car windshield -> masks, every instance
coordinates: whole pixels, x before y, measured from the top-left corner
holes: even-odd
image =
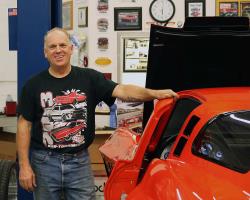
[[[210,122],[199,134],[195,140],[192,147],[192,152],[204,158],[222,165],[229,168],[239,171],[244,173],[249,171],[250,165],[250,111],[242,111],[238,112],[223,114],[217,117]]]
[[[71,105],[67,104],[66,105],[62,105],[61,108],[61,110],[69,109],[73,109],[73,107]]]

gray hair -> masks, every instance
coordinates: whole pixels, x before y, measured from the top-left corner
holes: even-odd
[[[55,28],[50,29],[52,30],[47,31],[45,35],[44,36],[44,47],[45,49],[46,41],[48,36],[51,32],[58,31],[62,32],[66,35],[69,42],[70,42],[70,34],[64,29],[59,27],[55,27]]]

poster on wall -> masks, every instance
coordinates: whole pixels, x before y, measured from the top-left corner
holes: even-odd
[[[238,16],[238,2],[220,2],[219,5],[219,16],[226,17],[234,17]]]
[[[185,3],[185,17],[200,17],[205,16],[205,11],[206,7],[205,4],[205,0],[186,0]]]
[[[121,30],[142,30],[142,8],[140,7],[122,7],[118,8],[114,8],[114,30],[118,31]]]
[[[87,27],[88,25],[88,7],[82,7],[78,8],[78,27]]]
[[[240,10],[241,16],[250,18],[250,2],[241,2],[240,5]]]
[[[71,0],[72,1],[65,2],[63,3],[62,8],[62,27],[67,30],[72,30],[73,28],[73,1]]]
[[[123,72],[145,72],[147,69],[148,52],[149,44],[149,38],[147,37],[133,37],[129,38],[125,38],[124,41],[124,52],[123,58],[124,56],[123,68]]]
[[[143,113],[143,103],[141,102],[125,102],[119,99],[116,101],[117,107],[117,127],[125,127],[130,129],[138,133],[142,133],[142,129]]]

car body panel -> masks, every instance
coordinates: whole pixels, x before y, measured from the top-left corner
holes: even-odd
[[[120,159],[114,159],[117,154],[113,148],[113,155],[106,156],[104,151],[100,148],[102,154],[105,162],[109,159],[110,170],[112,170],[108,180],[105,186],[105,200],[120,199],[122,194],[127,195],[127,199],[152,199],[157,200],[170,199],[227,199],[245,199],[249,198],[250,191],[249,172],[245,173],[241,173],[217,164],[195,155],[192,152],[192,144],[202,128],[210,121],[214,119],[221,114],[235,111],[250,110],[250,106],[249,102],[250,96],[250,87],[229,87],[227,88],[216,88],[196,89],[179,92],[179,99],[166,99],[158,101],[155,106],[153,112],[141,137],[136,142],[137,147],[136,151],[130,160]],[[173,112],[178,102],[187,98],[195,99],[201,103],[190,112],[183,122],[166,160],[155,158],[149,161],[148,165],[143,172],[145,155],[154,152],[161,137],[163,131],[163,127],[170,121],[171,112]],[[188,136],[183,133],[192,116],[197,116],[199,120],[192,130],[192,133]],[[180,142],[184,138],[186,142],[179,157],[175,155],[175,151]],[[131,131],[131,135],[136,134]]]

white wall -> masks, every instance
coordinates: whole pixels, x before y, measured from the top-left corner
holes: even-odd
[[[17,6],[17,0],[1,0],[0,3],[0,20],[1,24],[0,33],[0,64],[1,62],[0,69],[0,111],[2,110],[5,105],[5,101],[8,94],[12,94],[13,100],[17,100],[17,51],[9,51],[8,29],[8,8],[16,8]]]

